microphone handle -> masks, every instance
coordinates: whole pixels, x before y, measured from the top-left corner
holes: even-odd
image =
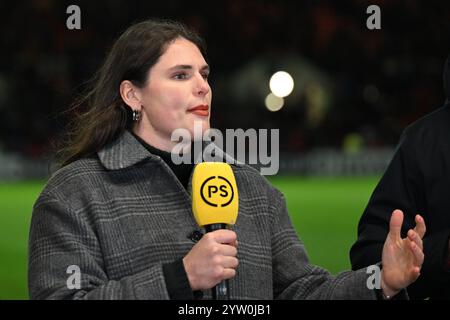
[[[229,280],[224,280],[214,287],[212,289],[212,299],[215,300],[230,300],[229,287]]]
[[[205,225],[204,227],[206,232],[211,232],[222,229],[228,229],[228,225],[224,223],[215,223],[217,224],[213,224]]]
[[[230,300],[229,285],[229,280],[224,280],[214,287],[212,289],[212,299],[215,300]],[[206,232],[210,232],[222,229],[228,229],[228,224],[218,223],[216,224],[205,225],[205,230]]]

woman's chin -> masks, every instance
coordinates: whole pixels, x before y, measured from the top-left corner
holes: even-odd
[[[186,129],[188,130],[192,137],[203,136],[206,130],[210,129],[210,125],[209,120],[210,119],[206,118],[202,120],[200,119],[193,121]]]

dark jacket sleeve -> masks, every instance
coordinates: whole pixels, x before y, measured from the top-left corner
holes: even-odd
[[[359,222],[358,229],[358,239],[351,249],[350,254],[351,263],[354,270],[373,264],[380,261],[384,242],[388,233],[390,217],[394,209],[401,209],[405,215],[402,231],[402,237],[406,236],[407,231],[415,226],[415,214],[423,215],[427,224],[426,202],[425,198],[427,194],[424,167],[420,160],[424,158],[422,153],[427,149],[421,147],[422,141],[415,136],[411,137],[407,128],[403,134],[396,151],[387,169],[375,189]],[[408,291],[411,298],[423,298],[428,297],[436,293],[442,285],[442,281],[449,279],[449,273],[445,273],[444,266],[448,250],[448,240],[450,233],[450,228],[435,233],[427,231],[424,238],[424,249],[425,259],[422,268],[421,275],[415,283],[408,287]]]
[[[173,262],[169,263],[163,264],[163,271],[164,277],[166,281],[166,285],[169,295],[170,299],[175,300],[189,300],[197,298],[198,294],[202,295],[201,291],[192,291],[190,287],[189,281],[183,263],[183,259],[178,259]]]

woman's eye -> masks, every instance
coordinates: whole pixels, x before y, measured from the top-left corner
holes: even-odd
[[[178,73],[174,75],[174,79],[181,80],[186,79],[188,75],[185,73]]]
[[[207,80],[209,76],[209,73],[203,73],[202,76],[205,80]]]

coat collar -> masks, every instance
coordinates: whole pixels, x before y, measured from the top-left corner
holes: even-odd
[[[107,145],[99,151],[97,153],[101,163],[107,170],[118,170],[130,167],[148,158],[157,161],[161,158],[160,157],[150,152],[127,130],[115,140]],[[223,158],[225,162],[239,166],[243,165],[222,150],[216,146],[215,148]],[[213,143],[210,141],[203,141],[203,151],[206,146]]]
[[[114,170],[123,169],[134,165],[147,158],[156,158],[158,157],[152,154],[137,140],[133,136],[130,132],[124,130],[124,133],[118,138],[107,145],[102,149],[98,153],[100,161],[105,168],[109,170]]]

